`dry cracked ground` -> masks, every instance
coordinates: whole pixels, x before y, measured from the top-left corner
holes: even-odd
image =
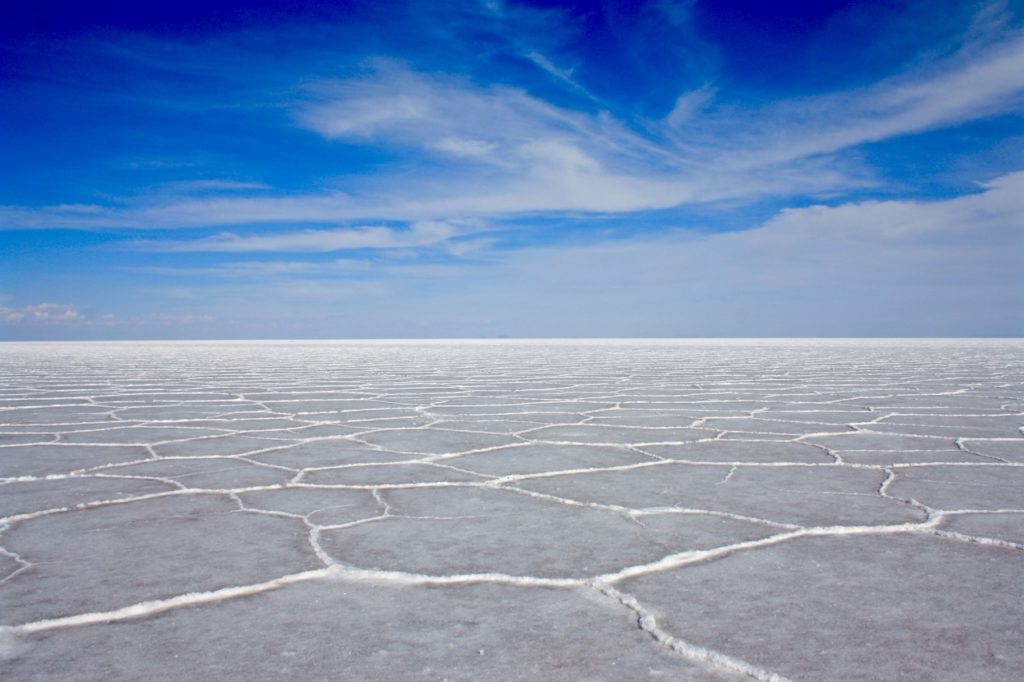
[[[360,679],[399,680],[1021,680],[1024,672],[1024,341],[950,342],[594,342],[5,344],[0,349],[0,672],[4,680]]]

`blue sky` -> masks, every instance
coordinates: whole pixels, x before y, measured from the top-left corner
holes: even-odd
[[[44,3],[8,8],[0,34],[0,339],[769,336],[1021,336],[1024,329],[1024,7],[1021,2],[740,2],[729,0],[576,3],[487,1],[330,3],[280,2]]]

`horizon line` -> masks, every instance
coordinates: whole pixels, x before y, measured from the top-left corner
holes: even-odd
[[[797,336],[688,336],[654,337],[468,337],[391,337],[269,338],[142,338],[78,339],[0,339],[0,344],[16,344],[39,343],[49,344],[72,343],[369,343],[373,342],[396,343],[488,342],[492,343],[513,342],[614,342],[751,341],[1024,341],[1024,336]]]

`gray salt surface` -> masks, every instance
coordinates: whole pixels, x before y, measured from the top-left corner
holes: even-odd
[[[353,679],[420,680],[1021,680],[1024,669],[1024,341],[333,342],[0,344],[0,678],[5,680]]]
[[[759,664],[781,675],[795,679],[878,680],[956,680],[966,682],[1020,679],[1024,666],[1024,648],[1020,647],[1024,624],[1024,552],[906,535],[902,536],[805,538],[748,552],[738,552],[721,560],[626,581],[622,589],[651,604],[662,627],[700,645]]]
[[[1009,513],[989,513],[963,514],[950,517],[947,522],[942,525],[943,529],[972,536],[1002,540],[1012,543],[1024,545],[1024,513],[1016,512]]]
[[[747,676],[707,670],[653,643],[624,609],[609,600],[601,600],[580,591],[488,585],[400,587],[323,581],[303,584],[221,604],[182,609],[144,620],[82,627],[36,637],[9,664],[9,674],[20,680],[95,680],[101,670],[106,679],[179,681],[183,679],[360,680],[579,680],[615,682],[626,679],[739,682]]]
[[[23,445],[5,448],[0,455],[0,477],[11,478],[22,476],[44,476],[105,465],[131,462],[148,458],[150,453],[142,446],[94,446],[56,444],[52,445]]]

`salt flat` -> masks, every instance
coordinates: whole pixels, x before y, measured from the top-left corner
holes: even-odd
[[[3,344],[0,351],[0,673],[5,680],[213,679],[552,680],[1020,680],[1024,676],[1024,341],[780,341],[290,342]]]

